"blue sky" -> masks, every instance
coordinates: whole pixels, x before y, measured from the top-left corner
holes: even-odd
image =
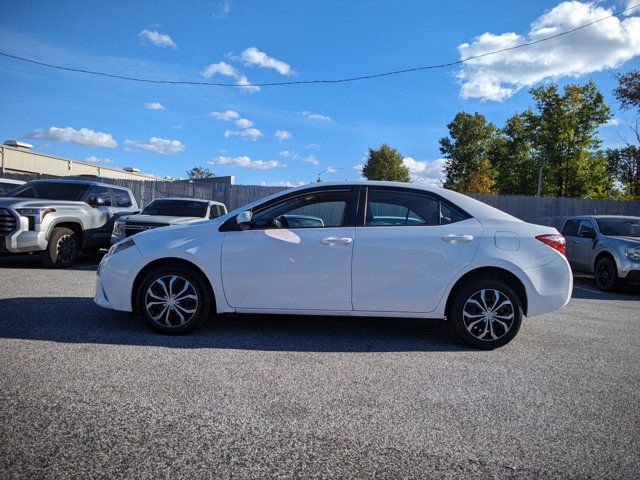
[[[600,130],[606,145],[615,146],[628,135],[624,113],[617,110],[612,94],[615,73],[640,68],[640,8],[627,15],[533,47],[489,57],[465,66],[342,84],[248,88],[142,84],[47,69],[0,57],[0,136],[32,142],[36,150],[76,159],[88,159],[110,166],[134,166],[158,176],[184,177],[187,169],[197,165],[210,167],[217,175],[235,175],[238,183],[253,184],[308,183],[329,166],[337,170],[323,174],[325,180],[356,179],[367,148],[386,142],[402,151],[416,181],[437,182],[443,174],[437,140],[447,134],[446,125],[458,111],[481,112],[496,124],[530,105],[529,86],[554,81],[562,84],[595,80],[614,111],[614,121]],[[44,62],[137,77],[237,83],[338,78],[445,62],[547,36],[588,22],[640,1],[563,2],[553,1],[432,2],[426,1],[203,1],[84,2],[6,1],[0,21],[0,50]]]

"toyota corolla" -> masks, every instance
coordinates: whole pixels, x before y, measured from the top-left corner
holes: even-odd
[[[568,303],[572,289],[572,274],[564,254],[566,242],[556,229],[524,222],[467,196],[441,188],[386,182],[354,182],[309,185],[281,192],[209,221],[191,225],[147,231],[114,244],[98,268],[95,302],[102,307],[138,313],[156,332],[174,334],[190,332],[208,318],[229,312],[318,315],[404,317],[449,320],[463,341],[477,348],[491,349],[505,345],[516,336],[523,318],[555,311]]]

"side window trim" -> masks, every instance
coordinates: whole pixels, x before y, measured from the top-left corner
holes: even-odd
[[[365,192],[360,198],[361,208],[359,212],[357,226],[369,228],[374,227],[388,227],[392,226],[417,227],[433,227],[451,224],[438,223],[437,225],[425,224],[386,225],[366,225],[366,216],[369,203],[369,194],[370,190],[381,190],[399,193],[406,193],[414,195],[421,195],[435,200],[438,204],[438,212],[441,220],[442,216],[442,208],[443,204],[448,205],[450,209],[459,212],[465,220],[472,218],[467,212],[433,192],[408,188],[400,188],[382,185],[380,186],[371,186],[361,187]]]

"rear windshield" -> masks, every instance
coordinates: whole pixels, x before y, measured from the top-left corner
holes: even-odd
[[[78,184],[58,182],[49,182],[45,183],[39,183],[27,184],[11,192],[11,196],[21,198],[28,198],[58,200],[79,201],[90,185],[84,184]]]
[[[640,217],[638,218],[626,218],[604,219],[597,219],[598,226],[602,234],[608,236],[617,236],[640,237]]]
[[[143,210],[142,214],[151,215],[171,216],[182,217],[205,217],[207,210],[207,204],[203,202],[192,201],[157,200],[151,203]]]

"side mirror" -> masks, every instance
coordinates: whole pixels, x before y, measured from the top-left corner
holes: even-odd
[[[248,210],[241,213],[236,216],[236,222],[238,226],[241,230],[247,230],[250,226],[252,218],[252,211]]]
[[[102,206],[106,204],[106,202],[104,199],[100,198],[95,194],[91,194],[87,199],[87,203],[92,207],[97,207]]]

